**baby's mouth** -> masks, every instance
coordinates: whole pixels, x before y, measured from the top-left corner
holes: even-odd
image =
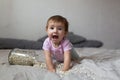
[[[58,39],[59,38],[58,35],[53,35],[52,38],[54,39]]]

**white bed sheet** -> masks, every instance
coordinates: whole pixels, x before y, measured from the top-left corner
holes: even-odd
[[[59,71],[55,73],[50,72],[45,69],[42,69],[38,67],[27,66],[17,65],[9,65],[8,60],[8,55],[10,51],[11,50],[0,50],[0,80],[120,80],[120,50],[111,50],[99,48],[75,48],[75,49],[81,58],[81,64],[75,64],[72,69],[63,74],[64,73],[59,73]],[[39,54],[39,60],[44,60],[43,50],[38,50],[37,49],[36,54]]]

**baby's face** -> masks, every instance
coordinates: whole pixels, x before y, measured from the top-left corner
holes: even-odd
[[[63,24],[60,22],[55,22],[50,20],[48,23],[48,28],[46,30],[50,39],[50,41],[51,39],[54,44],[58,44],[59,46],[59,44],[66,35],[67,31],[66,33],[65,28],[64,24]]]

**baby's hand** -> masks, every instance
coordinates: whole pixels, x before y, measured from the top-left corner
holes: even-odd
[[[51,72],[56,72],[56,70],[54,69],[47,69]]]

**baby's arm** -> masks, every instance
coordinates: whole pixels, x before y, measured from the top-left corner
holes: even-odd
[[[46,61],[47,69],[52,72],[55,72],[54,64],[53,64],[50,52],[45,50],[44,52]]]
[[[71,59],[71,57],[70,50],[66,51],[64,53],[64,65],[62,71],[66,71],[70,69]]]

